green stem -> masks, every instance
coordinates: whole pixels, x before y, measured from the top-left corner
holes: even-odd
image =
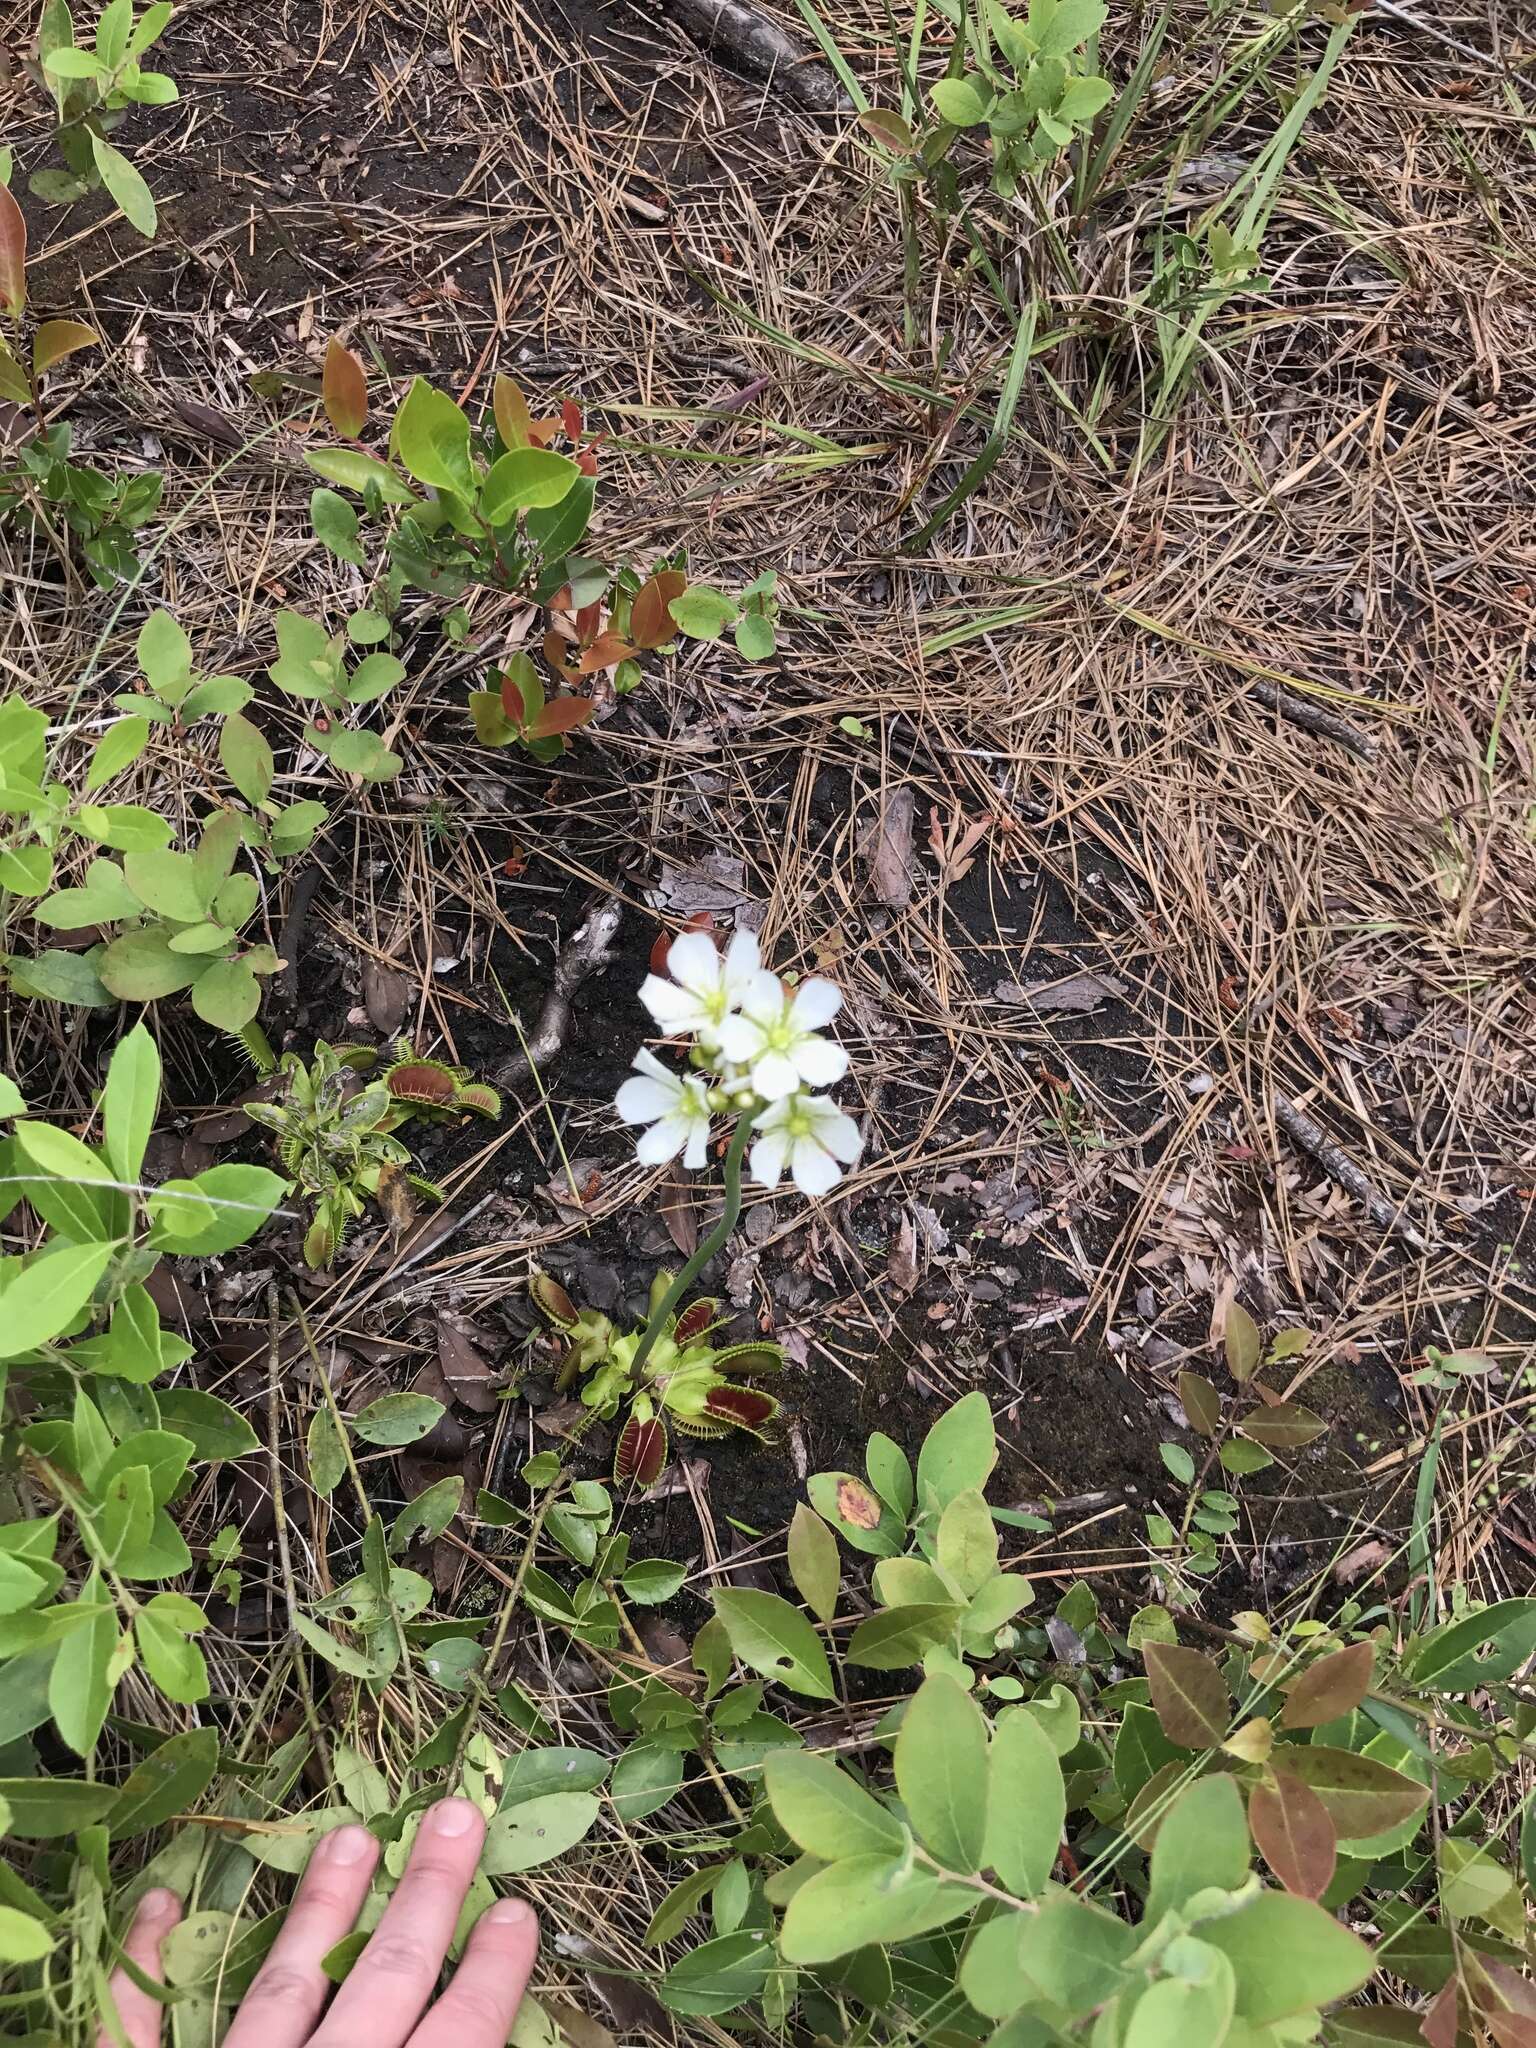
[[[724,1164],[725,1202],[723,1212],[713,1231],[698,1245],[652,1314],[642,1334],[630,1368],[631,1386],[639,1386],[642,1368],[660,1334],[701,1271],[725,1244],[738,1222],[742,1204],[742,1167],[752,1128],[752,1112],[743,1111],[732,1137]]]

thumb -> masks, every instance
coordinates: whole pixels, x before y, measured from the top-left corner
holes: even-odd
[[[109,2007],[98,2016],[103,2020],[96,2048],[117,2048],[121,2040],[130,2048],[159,2048],[164,2007],[136,1984],[123,1968],[114,1971],[108,1983]],[[125,1956],[147,1977],[162,1983],[161,1945],[182,1916],[181,1900],[168,1889],[151,1889],[141,1899],[122,1944]]]

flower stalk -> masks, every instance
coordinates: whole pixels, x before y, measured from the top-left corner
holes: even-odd
[[[742,1115],[734,1129],[723,1167],[724,1207],[715,1228],[698,1245],[649,1317],[631,1365],[631,1385],[641,1385],[641,1370],[655,1342],[693,1286],[700,1273],[725,1245],[739,1220],[742,1204],[742,1171],[752,1126],[750,1117]]]

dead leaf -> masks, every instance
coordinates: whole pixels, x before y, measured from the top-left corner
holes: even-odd
[[[939,864],[941,880],[947,884],[960,881],[975,865],[976,851],[994,822],[993,814],[986,813],[969,820],[957,806],[949,827],[943,825],[937,805],[930,808],[930,828],[928,844]]]
[[[393,967],[368,958],[361,969],[361,992],[370,1023],[382,1036],[393,1036],[399,1032],[407,1014],[412,994],[412,983],[408,977]]]
[[[999,984],[993,992],[993,1000],[1001,1003],[1026,1005],[1041,1014],[1054,1012],[1087,1013],[1096,1008],[1100,1002],[1124,997],[1128,986],[1113,975],[1084,971],[1060,979],[1035,981],[1029,984],[1007,981]]]
[[[668,1232],[680,1254],[686,1259],[691,1256],[697,1246],[699,1237],[699,1210],[689,1176],[674,1159],[663,1171],[659,1186],[659,1209]]]
[[[579,1422],[585,1427],[590,1418],[590,1412],[581,1402],[567,1399],[535,1412],[533,1419],[535,1429],[544,1434],[563,1438],[568,1437]]]
[[[664,862],[657,885],[647,894],[650,905],[675,917],[690,918],[699,912],[728,913],[739,928],[759,929],[766,907],[749,894],[744,861],[721,852],[707,854],[697,862],[680,865]]]
[[[888,1252],[887,1265],[887,1276],[893,1291],[901,1295],[909,1295],[916,1287],[920,1278],[916,1253],[916,1225],[910,1213],[904,1211]]]
[[[1350,1584],[1368,1572],[1377,1570],[1388,1562],[1391,1554],[1386,1545],[1378,1540],[1373,1539],[1361,1543],[1339,1558],[1333,1568],[1333,1577],[1342,1584]]]
[[[548,2016],[556,2023],[570,2048],[617,2048],[616,2037],[607,2027],[563,1999],[545,1995],[538,2001]]]
[[[902,786],[890,794],[865,842],[864,853],[868,863],[870,886],[877,900],[891,908],[902,909],[910,903],[914,887],[913,848],[915,793],[911,786]]]
[[[480,1415],[494,1413],[498,1405],[495,1373],[471,1340],[468,1327],[446,1314],[439,1317],[437,1336],[438,1363],[445,1381],[456,1400]]]

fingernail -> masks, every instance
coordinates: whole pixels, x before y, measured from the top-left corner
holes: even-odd
[[[138,1906],[137,1917],[146,1920],[160,1919],[179,1912],[181,1902],[177,1894],[166,1888],[152,1888],[143,1895]]]
[[[500,1926],[518,1926],[526,1924],[533,1918],[532,1910],[522,1899],[506,1898],[497,1902],[488,1910],[487,1919]]]
[[[433,1807],[428,1817],[432,1829],[440,1835],[452,1837],[461,1836],[471,1831],[481,1819],[479,1809],[468,1800],[454,1798],[442,1801]]]
[[[371,1855],[374,1849],[374,1839],[367,1828],[359,1825],[347,1825],[328,1833],[323,1846],[327,1861],[343,1865],[355,1865]]]

